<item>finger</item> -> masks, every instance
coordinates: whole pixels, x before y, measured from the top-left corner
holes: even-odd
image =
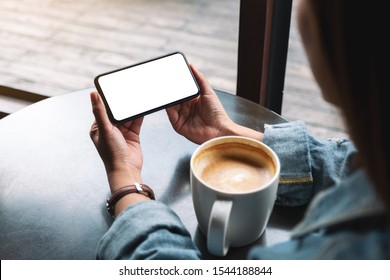
[[[213,92],[213,90],[211,86],[203,74],[199,71],[191,64],[190,65],[191,69],[200,87],[201,94],[203,94]]]
[[[93,113],[95,117],[96,122],[99,129],[103,129],[105,130],[110,128],[112,124],[108,118],[105,107],[102,100],[97,92],[91,92],[90,96],[91,100],[92,107]]]
[[[91,126],[89,133],[90,137],[95,144],[95,141],[98,136],[98,129],[96,121],[95,120]]]
[[[135,133],[139,135],[140,133],[143,121],[143,119],[145,118],[141,117],[136,119],[131,123],[131,127],[130,129]]]
[[[129,137],[129,135],[131,135],[135,134],[139,136],[141,128],[143,121],[143,117],[141,117],[134,120],[131,120],[124,123],[122,123],[116,126],[118,128],[125,138]]]
[[[180,105],[174,105],[166,108],[166,112],[170,121],[174,123],[175,123],[179,115]]]

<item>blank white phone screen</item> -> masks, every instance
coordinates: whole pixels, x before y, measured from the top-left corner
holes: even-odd
[[[153,110],[194,95],[198,94],[198,87],[189,69],[184,57],[181,53],[176,53],[171,55],[122,70],[105,75],[99,76],[98,81],[99,85],[114,118],[119,121]]]

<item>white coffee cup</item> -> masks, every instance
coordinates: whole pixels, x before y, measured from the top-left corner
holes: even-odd
[[[207,238],[207,248],[210,253],[219,256],[225,256],[230,247],[238,247],[247,245],[257,240],[264,232],[275,202],[280,172],[280,163],[278,157],[272,149],[260,141],[244,137],[234,136],[227,136],[212,139],[200,145],[192,155],[190,164],[192,197],[194,207],[200,230]]]

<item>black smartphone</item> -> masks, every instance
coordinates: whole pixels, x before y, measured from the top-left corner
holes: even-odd
[[[134,119],[139,117],[162,109],[172,105],[192,99],[199,95],[199,86],[189,66],[185,55],[181,52],[175,52],[116,70],[101,74],[95,77],[94,82],[97,90],[101,96],[105,104],[111,122],[115,123],[119,123]]]

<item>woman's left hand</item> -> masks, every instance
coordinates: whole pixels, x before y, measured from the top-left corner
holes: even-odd
[[[139,136],[143,119],[142,117],[138,119],[126,122],[119,125],[113,125],[108,118],[105,107],[101,98],[97,92],[91,92],[90,96],[95,120],[90,129],[90,136],[100,156],[104,163],[112,192],[121,187],[136,182],[142,182],[141,176],[141,172],[143,164],[143,156],[141,148]]]

